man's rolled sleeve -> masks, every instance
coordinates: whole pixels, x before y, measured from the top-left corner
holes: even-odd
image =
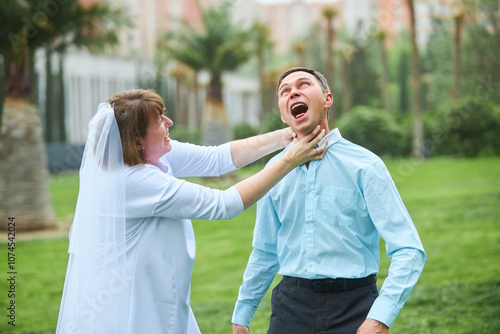
[[[244,326],[249,327],[253,319],[257,309],[258,305],[257,306],[247,303],[243,301],[237,301],[234,310],[232,319],[232,323]]]
[[[376,299],[369,312],[367,318],[373,319],[383,323],[387,326],[390,327],[395,320],[400,311],[400,309],[396,307],[391,303],[387,301],[381,296]]]

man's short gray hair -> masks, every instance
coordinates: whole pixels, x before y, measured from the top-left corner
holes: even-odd
[[[281,83],[285,77],[292,73],[301,71],[304,72],[308,73],[312,75],[316,78],[319,83],[322,90],[326,93],[331,93],[330,88],[326,79],[321,73],[312,69],[303,67],[294,67],[285,71],[281,76],[278,83],[277,89],[279,89]]]

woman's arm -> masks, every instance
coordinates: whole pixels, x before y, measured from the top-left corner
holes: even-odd
[[[317,137],[313,138],[318,132],[320,127],[318,125],[312,132],[307,135],[301,140],[294,138],[293,143],[287,151],[277,160],[266,168],[254,175],[242,181],[235,185],[242,199],[245,210],[252,205],[273,187],[289,172],[296,167],[311,160],[320,160],[324,155],[326,151],[327,139],[319,147],[315,147],[325,135],[324,129]]]
[[[230,143],[223,144],[218,146],[203,146],[179,142],[172,139],[172,150],[163,157],[162,160],[167,160],[172,168],[173,174],[177,177],[204,176],[218,176],[237,169],[234,165],[231,155]]]
[[[309,161],[321,159],[326,151],[326,140],[318,147],[314,148],[324,136],[324,132],[320,133],[316,138],[312,139],[319,130],[319,125],[312,133],[306,136],[301,140],[295,139],[288,149],[280,158],[263,170],[224,191],[209,188],[196,184],[184,181],[158,171],[152,167],[149,173],[140,169],[134,169],[132,174],[128,178],[127,189],[134,189],[127,201],[127,210],[129,217],[161,216],[176,219],[201,219],[205,220],[226,219],[231,219],[253,204],[266,193],[290,171],[297,166]]]
[[[219,176],[247,165],[270,153],[279,149],[283,148],[291,142],[295,132],[288,128],[248,138],[227,143],[222,145],[209,147],[179,142],[172,139],[172,150],[161,158],[167,160],[170,164],[176,177],[201,176]]]
[[[285,147],[291,142],[295,134],[289,127],[285,129],[277,130],[272,132],[231,142],[231,154],[234,164],[238,169],[255,161],[268,154]]]

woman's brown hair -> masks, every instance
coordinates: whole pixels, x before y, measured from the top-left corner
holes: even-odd
[[[115,116],[120,133],[124,163],[130,166],[134,166],[138,164],[146,164],[147,162],[142,154],[137,149],[136,138],[142,138],[146,136],[150,119],[164,114],[164,103],[162,99],[156,92],[152,90],[135,89],[122,91],[117,93],[108,99],[108,103],[113,107]]]

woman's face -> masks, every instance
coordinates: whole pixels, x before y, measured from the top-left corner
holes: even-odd
[[[155,165],[161,157],[170,151],[172,147],[170,142],[169,133],[169,127],[173,125],[173,122],[167,117],[163,115],[153,116],[150,119],[146,135],[143,139],[144,156],[147,161]]]

